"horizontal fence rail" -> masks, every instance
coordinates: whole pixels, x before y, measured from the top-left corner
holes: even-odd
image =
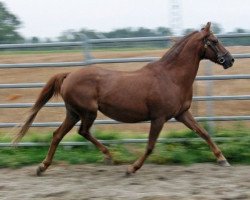
[[[71,62],[45,63],[26,63],[6,64],[0,64],[0,69],[9,68],[37,68],[64,67],[70,67],[85,66],[95,64],[104,64],[119,63],[123,63],[142,62],[151,62],[160,59],[160,57],[135,57],[133,58],[122,58],[102,59],[92,59],[84,61],[75,62]],[[233,56],[235,59],[239,59],[250,58],[250,54],[233,54]]]
[[[145,37],[125,38],[115,38],[95,39],[87,39],[87,43],[92,44],[108,43],[127,42],[134,42],[163,41],[172,41],[173,39],[177,39],[183,36],[175,37],[177,36],[160,36],[158,37]],[[81,47],[84,43],[80,41],[78,42],[63,42],[43,43],[38,43],[34,44],[34,43],[14,44],[2,44],[0,45],[0,49],[4,50],[7,49],[15,49],[32,48],[51,47],[74,47],[76,46]],[[242,38],[246,37],[250,37],[250,33],[239,33],[237,34],[214,34],[219,38],[237,38],[242,37]]]
[[[45,147],[50,145],[50,143],[44,142],[23,142],[16,144],[9,143],[5,142],[7,143],[0,143],[0,147]],[[115,140],[97,140],[100,142],[105,145],[116,144],[120,144],[147,143],[149,139],[119,139]],[[162,143],[167,144],[174,143],[193,142],[202,142],[204,141],[200,138],[158,138],[157,143]],[[217,142],[234,141],[242,141],[242,140],[246,141],[250,141],[250,137],[212,137],[213,141]],[[58,144],[60,145],[58,146],[68,147],[77,146],[81,146],[92,145],[92,143],[88,142],[62,142]]]
[[[193,101],[217,101],[234,100],[250,100],[250,95],[236,95],[234,96],[230,95],[232,96],[197,96],[193,97]],[[0,104],[0,108],[28,108],[33,106],[35,104],[33,103],[6,103],[4,104]],[[48,103],[43,107],[63,107],[65,106],[63,102],[60,102],[56,103]]]
[[[195,117],[195,118],[198,122],[213,121],[241,121],[250,120],[250,116],[213,116],[209,117]],[[36,122],[32,124],[31,127],[59,127],[61,124],[61,122]],[[125,123],[113,120],[109,119],[111,120],[96,120],[95,119],[94,124],[98,125],[117,124],[123,124]],[[0,123],[0,128],[9,128],[18,127],[22,125],[23,124],[17,123]],[[171,122],[176,122],[175,118],[168,121]],[[145,121],[143,122],[139,122],[142,123],[149,123],[149,121]],[[76,126],[80,126],[80,123],[77,123]],[[129,123],[132,124],[134,123]]]
[[[240,74],[238,75],[223,75],[205,76],[197,76],[195,80],[199,81],[216,80],[227,80],[244,79],[250,79],[250,74]],[[0,89],[4,89],[19,88],[40,88],[44,86],[46,84],[44,83],[16,83],[14,84],[0,84]]]
[[[103,64],[118,63],[122,63],[141,62],[148,62],[155,61],[160,58],[156,57],[136,57],[134,58],[123,58],[103,59],[93,59],[85,61],[73,62],[68,62],[48,63],[26,63],[6,64],[0,64],[0,69],[9,68],[37,68],[64,67],[70,67],[85,66],[95,64]],[[249,53],[249,57],[250,59],[250,55]]]

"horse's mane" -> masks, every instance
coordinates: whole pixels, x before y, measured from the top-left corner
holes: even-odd
[[[190,38],[192,36],[198,32],[199,31],[195,31],[185,36],[178,41],[164,54],[160,60],[161,61],[166,61],[174,59],[175,57],[179,55],[179,54],[182,50],[185,45],[186,45]]]

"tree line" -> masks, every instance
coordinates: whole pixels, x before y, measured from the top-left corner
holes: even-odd
[[[138,37],[161,36],[169,36],[173,35],[171,28],[165,27],[160,27],[153,29],[143,27],[135,28],[123,28],[114,30],[107,32],[100,32],[93,30],[86,29],[84,28],[80,30],[67,30],[63,32],[55,39],[48,38],[42,39],[36,36],[29,38],[22,36],[18,31],[22,23],[14,14],[7,10],[4,4],[0,1],[0,44],[15,43],[25,43],[53,42],[54,40],[64,42],[70,42],[79,41],[83,40],[84,35],[91,39],[106,38],[119,38]],[[250,45],[250,38],[246,37],[245,38],[223,39],[222,41],[227,45]],[[212,28],[214,33],[222,33],[223,30],[220,24],[214,23]],[[165,46],[169,44],[167,43],[163,44],[158,42],[153,43],[149,42],[147,45],[151,46],[152,45],[159,47],[160,46]],[[236,28],[232,33],[244,33],[249,31],[242,28]],[[195,30],[191,28],[183,29],[183,35],[187,34]],[[134,46],[137,44],[131,44],[127,46]]]

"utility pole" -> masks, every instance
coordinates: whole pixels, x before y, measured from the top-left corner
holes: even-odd
[[[170,22],[170,27],[175,35],[181,35],[182,27],[182,17],[181,0],[170,0],[170,10],[169,14],[170,14],[169,18]]]

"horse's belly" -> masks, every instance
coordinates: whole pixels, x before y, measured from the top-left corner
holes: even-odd
[[[104,105],[99,105],[99,110],[105,115],[115,120],[128,123],[134,123],[148,120],[149,119],[149,115],[147,110],[146,107],[139,107],[131,106],[133,107],[125,106],[106,105],[108,104]]]

